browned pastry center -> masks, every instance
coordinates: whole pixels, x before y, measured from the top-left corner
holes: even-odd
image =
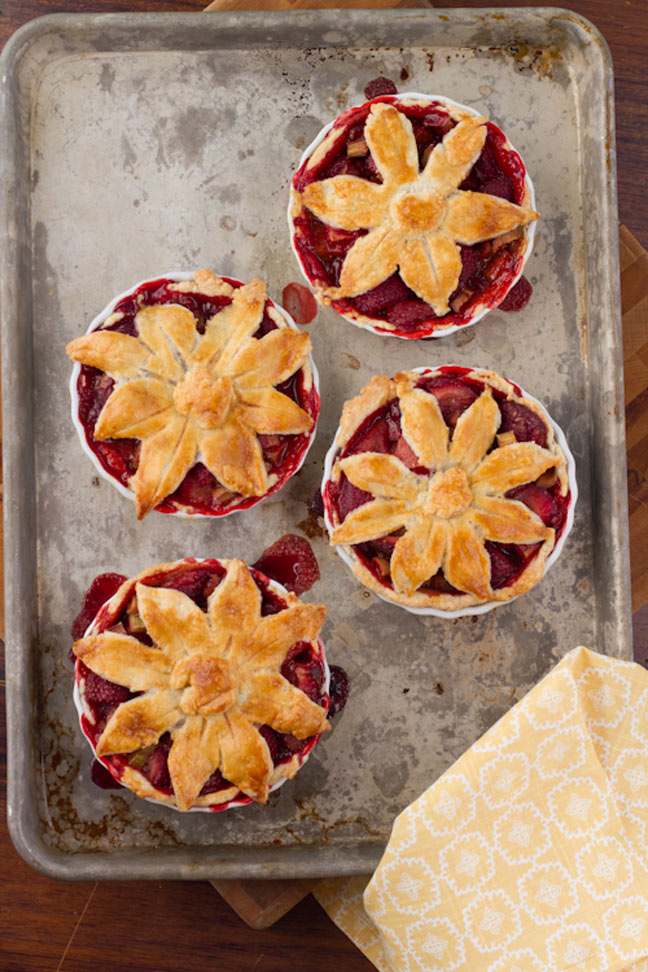
[[[176,387],[173,395],[175,407],[180,414],[191,415],[202,428],[218,428],[223,424],[235,396],[233,382],[229,376],[216,376],[208,369],[200,365],[187,373],[184,378]]]
[[[438,193],[431,189],[426,192],[406,192],[396,197],[391,204],[390,211],[394,223],[400,232],[407,237],[416,237],[438,228],[444,217],[446,209],[446,202]]]
[[[464,513],[472,503],[473,495],[469,487],[467,474],[460,468],[452,468],[446,471],[437,473],[432,477],[423,506],[423,510],[427,515],[440,517],[444,519],[451,519]]]

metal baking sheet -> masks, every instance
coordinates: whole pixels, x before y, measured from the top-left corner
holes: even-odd
[[[2,54],[2,287],[7,681],[9,736],[9,824],[15,844],[29,862],[52,876],[68,878],[175,878],[312,876],[367,872],[377,864],[395,817],[568,650],[581,643],[613,655],[630,658],[629,587],[611,62],[605,44],[593,27],[573,13],[555,10],[427,10],[63,16],[38,19],[18,32]],[[527,273],[535,287],[532,301],[522,314],[494,312],[476,327],[433,342],[402,342],[365,333],[326,309],[310,327],[324,404],[316,441],[303,470],[277,496],[243,514],[210,524],[154,514],[137,524],[131,504],[98,476],[82,452],[69,415],[67,344],[113,296],[136,281],[176,268],[208,267],[245,280],[260,274],[275,300],[299,272],[289,247],[285,215],[290,177],[302,150],[328,120],[363,98],[363,86],[376,75],[387,75],[408,89],[444,94],[483,111],[500,124],[528,163],[542,216]],[[122,792],[104,792],[89,782],[90,755],[73,709],[69,627],[87,584],[99,571],[135,572],[152,563],[190,555],[256,558],[267,543],[289,530],[311,537],[323,578],[308,597],[328,603],[325,639],[330,660],[347,668],[353,685],[348,707],[298,776],[264,806],[212,815],[175,813]],[[559,562],[533,592],[484,616],[447,621],[407,614],[361,588],[323,538],[308,510],[343,403],[375,373],[448,362],[495,368],[541,398],[565,431],[576,458],[580,493],[575,527]]]

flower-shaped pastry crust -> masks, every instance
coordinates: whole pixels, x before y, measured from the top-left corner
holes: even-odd
[[[564,494],[567,490],[565,458],[547,421],[548,437],[546,449],[533,442],[512,441],[492,448],[502,416],[489,384],[459,418],[451,436],[434,395],[416,386],[421,376],[412,372],[374,378],[357,398],[346,404],[337,445],[346,440],[368,413],[394,398],[399,399],[403,437],[429,475],[415,474],[395,455],[363,452],[336,459],[331,475],[334,481],[343,473],[352,485],[371,494],[373,499],[351,510],[342,522],[332,523],[331,543],[350,545],[364,543],[403,530],[393,549],[389,569],[393,591],[378,582],[356,557],[354,569],[364,583],[401,604],[420,606],[434,604],[444,610],[464,607],[491,601],[508,600],[529,589],[542,575],[546,559],[554,547],[556,533],[522,502],[504,496],[510,489],[536,481],[546,470],[555,469]],[[491,587],[491,563],[485,544],[488,540],[504,544],[543,544],[536,555],[512,584],[497,590]],[[418,590],[440,570],[461,596]],[[473,372],[478,379],[489,378],[490,385],[509,392],[513,386],[493,373]]]
[[[458,189],[481,154],[487,135],[486,117],[465,117],[432,149],[422,172],[412,125],[407,116],[386,102],[373,103],[364,128],[364,137],[383,183],[374,183],[354,175],[341,175],[309,183],[301,193],[301,203],[328,225],[347,231],[368,230],[346,253],[337,287],[320,288],[320,295],[329,302],[342,297],[354,297],[373,289],[398,270],[405,284],[440,317],[450,312],[449,297],[456,290],[463,265],[458,244],[471,245],[489,240],[536,220],[539,214],[493,195]],[[300,208],[299,194],[295,193],[295,207]]]
[[[130,635],[109,630],[89,635],[74,643],[74,653],[87,667],[101,677],[142,693],[116,707],[96,743],[97,756],[131,753],[156,743],[165,732],[170,732],[172,741],[167,765],[179,810],[186,810],[195,803],[206,780],[218,769],[226,779],[255,801],[266,802],[274,767],[268,746],[256,727],[264,725],[304,740],[329,728],[325,710],[280,675],[280,668],[291,646],[301,640],[312,641],[317,637],[326,613],[323,605],[302,603],[294,594],[282,594],[288,606],[274,615],[261,617],[261,594],[247,566],[241,560],[221,561],[228,572],[209,598],[206,614],[182,591],[136,583],[137,610],[154,645],[150,647]],[[137,773],[129,773],[128,785],[138,793]],[[141,777],[141,795],[151,795],[150,788]]]
[[[134,492],[138,519],[143,517],[177,488],[193,465],[200,460],[224,487],[245,497],[263,496],[273,484],[267,470],[258,434],[297,435],[310,431],[314,419],[290,398],[274,388],[304,366],[311,349],[310,337],[286,325],[282,317],[271,307],[268,312],[278,326],[259,339],[253,337],[262,322],[266,300],[266,285],[259,279],[235,289],[204,269],[195,274],[201,292],[214,292],[231,297],[232,301],[208,321],[201,335],[191,311],[177,303],[143,306],[134,319],[138,336],[107,330],[96,330],[67,344],[67,353],[73,360],[104,371],[117,382],[95,423],[94,435],[96,439],[133,438],[142,440],[138,468],[129,485]]]

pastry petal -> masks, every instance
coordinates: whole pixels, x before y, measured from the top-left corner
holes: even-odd
[[[215,364],[218,373],[229,373],[229,362],[239,349],[258,329],[263,318],[266,296],[265,283],[256,277],[248,284],[234,290],[231,304],[219,311],[207,324],[204,334],[193,355],[193,359],[196,363]]]
[[[390,565],[390,572],[395,590],[411,596],[420,585],[437,573],[445,553],[447,528],[446,523],[436,518],[417,517],[403,536],[399,538],[393,550]]]
[[[505,543],[533,543],[545,540],[553,534],[553,530],[545,526],[539,518],[522,503],[514,500],[483,496],[478,499],[478,507],[473,507],[470,512],[470,517],[480,530],[485,540]]]
[[[184,372],[183,366],[173,354],[163,331],[158,324],[160,319],[157,313],[158,307],[144,307],[137,314],[135,320],[140,340],[146,344],[151,350],[152,354],[147,364],[147,370],[171,381],[176,381],[180,379]]]
[[[399,400],[401,412],[401,429],[406,440],[418,457],[422,466],[435,470],[447,460],[449,430],[444,420],[436,398],[420,389],[411,389],[407,386],[399,386]]]
[[[168,685],[172,664],[171,658],[158,648],[147,646],[129,635],[108,631],[99,634],[89,635],[74,643],[73,650],[76,656],[93,672],[103,678],[128,688],[133,692],[144,691],[154,688],[162,688]]]
[[[395,455],[367,452],[351,455],[339,461],[339,467],[354,486],[365,491],[370,492],[373,496],[406,500],[413,503],[417,495],[420,478],[410,471]]]
[[[158,432],[144,440],[141,448],[138,468],[130,484],[134,490],[137,516],[140,520],[166,497],[176,489],[196,460],[197,440],[195,428],[192,422],[172,412],[171,420]]]
[[[395,186],[413,181],[419,176],[419,163],[417,147],[411,122],[405,115],[389,104],[382,102],[372,106],[364,128],[364,136],[375,164],[386,184]]]
[[[198,652],[203,653],[215,651],[218,643],[204,613],[191,598],[182,592],[175,589],[149,586],[144,583],[137,583],[136,588],[138,612],[150,636],[175,663]]]
[[[312,417],[295,402],[287,396],[271,387],[265,388],[253,388],[240,391],[241,403],[238,411],[242,421],[259,434],[299,434],[309,431],[314,423]]]
[[[258,802],[265,803],[268,797],[270,777],[273,769],[273,764],[267,744],[256,728],[242,712],[232,709],[224,717],[226,725],[220,736],[221,756],[221,770],[224,777],[247,795]]]
[[[493,596],[490,584],[490,558],[472,523],[466,518],[459,520],[449,521],[447,527],[447,545],[443,568],[444,574],[449,583],[459,590],[471,593],[481,600],[487,600]]]
[[[311,701],[305,693],[291,684],[277,672],[261,672],[255,674],[251,680],[251,690],[246,699],[241,705],[242,712],[254,722],[267,725],[279,732],[289,733],[300,739],[306,739],[331,727],[326,718],[326,712],[322,707]]]
[[[129,378],[140,374],[141,370],[145,368],[151,356],[147,347],[135,337],[115,331],[96,331],[75,339],[66,346],[66,352],[71,359],[85,365],[99,369],[116,378]]]
[[[109,719],[103,732],[97,741],[96,750],[98,756],[130,752],[155,744],[162,735],[176,724],[183,715],[178,705],[178,694],[170,690],[158,691],[138,696],[119,705]]]
[[[532,442],[517,442],[496,449],[487,455],[472,475],[472,485],[477,488],[478,493],[503,493],[516,486],[534,482],[542,473],[556,465],[556,455]]]
[[[531,210],[514,204],[502,198],[488,194],[469,191],[460,191],[448,200],[446,215],[442,225],[443,232],[459,243],[470,245],[494,238],[515,228],[523,226],[539,218],[538,214]]]
[[[342,175],[309,184],[302,193],[303,204],[326,224],[349,231],[365,228],[372,228],[382,223],[388,212],[389,195],[384,186],[372,183],[363,178],[347,175]]]
[[[158,379],[139,378],[129,381],[115,389],[109,397],[100,414],[95,425],[94,434],[97,439],[129,437],[144,438],[153,434],[165,425],[171,416],[169,409],[173,402],[168,384]]]
[[[291,327],[283,327],[271,331],[261,339],[248,341],[244,347],[229,360],[229,373],[236,382],[238,388],[242,389],[276,385],[292,376],[305,362],[312,348],[311,341],[308,334],[297,331]]]
[[[199,333],[196,328],[196,319],[189,309],[179,304],[150,305],[139,311],[135,319],[135,323],[140,333],[143,320],[147,322],[144,326],[148,333],[158,330],[170,340],[180,353],[183,359],[187,362],[191,360],[193,351],[200,337]],[[160,346],[158,341],[158,351]]]
[[[398,234],[393,233],[388,225],[371,230],[368,234],[357,239],[345,257],[340,278],[340,285],[334,295],[350,297],[364,293],[372,289],[392,275],[398,267],[401,240]]]
[[[488,387],[463,413],[457,421],[449,451],[449,457],[468,474],[472,473],[485,456],[493,441],[501,420],[500,411]]]
[[[183,725],[172,732],[172,744],[168,758],[168,768],[179,811],[188,810],[194,803],[206,781],[219,766],[220,758],[220,747],[218,743],[218,733],[209,731],[208,722],[200,715],[188,716]],[[207,736],[215,737],[208,742]]]
[[[431,181],[438,192],[444,196],[458,187],[467,176],[481,153],[487,137],[486,117],[476,117],[463,120],[456,125],[431,152],[423,172],[423,179]]]
[[[249,644],[241,644],[239,648],[241,656],[247,655],[257,668],[267,666],[278,668],[284,660],[290,648],[299,641],[313,641],[317,636],[325,620],[326,610],[324,604],[308,604],[299,602],[276,614],[267,616],[261,619]]]
[[[269,487],[268,477],[261,446],[255,432],[241,420],[233,419],[224,428],[202,433],[200,440],[200,448],[203,463],[222,485],[232,492],[247,496],[260,496],[266,493]]]
[[[406,525],[412,516],[411,504],[404,500],[378,499],[361,506],[351,511],[342,523],[334,528],[331,533],[331,542],[335,544],[339,543],[354,544],[376,539],[386,536]]]
[[[225,577],[210,596],[208,603],[208,612],[213,628],[221,633],[223,641],[229,645],[232,634],[238,635],[240,640],[254,632],[261,619],[261,594],[247,566],[242,560],[234,559],[229,563]]]
[[[442,316],[449,311],[448,299],[457,287],[462,265],[459,248],[446,236],[437,232],[429,232],[425,237],[406,241],[400,256],[400,274],[405,283],[423,300],[430,304],[436,316]]]

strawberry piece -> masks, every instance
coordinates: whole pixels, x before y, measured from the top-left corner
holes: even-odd
[[[371,100],[378,97],[388,95],[393,95],[397,94],[397,88],[393,81],[383,76],[380,76],[368,82],[364,89],[364,95],[367,100]]]
[[[433,109],[427,112],[422,120],[424,126],[432,131],[436,135],[442,137],[455,127],[455,123],[445,111]]]
[[[276,732],[271,727],[264,725],[258,728],[259,733],[263,738],[268,746],[273,764],[277,765],[280,747],[279,740]]]
[[[199,796],[205,796],[227,788],[231,785],[229,781],[225,780],[220,770],[216,770],[205,782],[200,792]]]
[[[351,302],[355,308],[365,315],[373,315],[387,308],[396,302],[410,296],[411,292],[397,273],[392,276],[371,290],[354,298]]]
[[[83,606],[74,621],[71,628],[71,635],[75,641],[82,638],[89,625],[93,621],[102,605],[113,596],[119,588],[127,579],[124,575],[113,573],[105,573],[99,575],[93,580],[84,597]]]
[[[482,152],[472,168],[470,175],[475,179],[479,181],[482,185],[497,176],[499,171],[493,159],[493,157],[488,145],[484,145]]]
[[[321,690],[323,678],[322,666],[318,659],[313,657],[311,645],[307,642],[302,641],[293,646],[283,663],[281,667],[281,674],[293,685],[300,689],[315,703],[319,703],[321,696]]]
[[[301,325],[310,323],[317,316],[317,303],[311,291],[306,287],[297,283],[290,283],[283,289],[282,296],[282,305],[296,322]]]
[[[292,534],[286,534],[270,545],[252,566],[299,596],[310,589],[320,578],[319,567],[310,543],[305,538]]]
[[[103,763],[96,759],[92,763],[90,773],[92,781],[94,784],[103,789],[120,789],[124,787],[110,772]]]
[[[90,670],[86,669],[87,673],[85,676],[85,696],[87,701],[92,707],[103,706],[116,706],[129,699],[132,694],[128,688],[106,680]]]
[[[340,522],[343,522],[348,514],[354,509],[368,502],[374,498],[372,494],[355,486],[343,475],[337,489],[337,494],[333,493],[332,497],[336,505]]]
[[[330,684],[329,688],[330,702],[330,706],[328,716],[331,717],[341,712],[347,701],[350,689],[350,684],[348,676],[345,670],[339,666],[330,666]]]
[[[456,595],[462,594],[463,592],[453,587],[446,579],[442,569],[439,569],[435,575],[427,580],[420,589],[429,590]]]
[[[478,393],[458,379],[438,377],[425,382],[426,389],[436,396],[444,420],[449,427],[454,428],[460,416],[478,397]]]
[[[558,504],[550,493],[534,484],[527,484],[513,488],[506,493],[506,497],[523,503],[542,520],[546,526],[558,529],[562,518],[562,514]]]
[[[301,751],[305,746],[308,740],[301,740],[291,734],[282,734],[281,740],[283,746],[289,753],[293,755]]]
[[[410,299],[400,301],[394,304],[389,311],[388,316],[389,322],[401,330],[413,329],[425,321],[432,321],[438,318],[431,306],[425,302],[415,297]]]
[[[514,202],[514,189],[512,184],[506,175],[501,173],[484,182],[480,190],[482,193],[489,194],[505,199],[511,202]]]
[[[418,468],[421,464],[418,458],[407,442],[403,435],[401,436],[397,443],[393,454],[399,459],[410,469]]]
[[[477,255],[472,247],[468,246],[460,246],[462,264],[462,268],[457,287],[455,293],[461,291],[468,283],[478,269],[479,265],[479,261]]]
[[[169,748],[159,742],[146,762],[142,767],[141,771],[155,788],[162,790],[171,790],[171,781],[168,766],[168,754]]]
[[[527,305],[533,291],[531,283],[523,275],[508,293],[504,299],[499,305],[499,309],[508,312],[521,310]]]
[[[490,557],[491,579],[491,586],[494,590],[502,588],[510,585],[520,572],[520,568],[518,564],[499,547],[492,543],[488,542],[485,545]]]
[[[386,453],[391,452],[391,447],[396,440],[392,442],[390,436],[390,430],[384,417],[384,415],[360,428],[349,444],[345,454],[364,452],[371,452]]]
[[[502,419],[499,430],[500,434],[511,430],[518,442],[532,441],[542,447],[546,446],[547,436],[547,426],[543,419],[535,412],[521,403],[509,401],[505,401],[500,404]]]

